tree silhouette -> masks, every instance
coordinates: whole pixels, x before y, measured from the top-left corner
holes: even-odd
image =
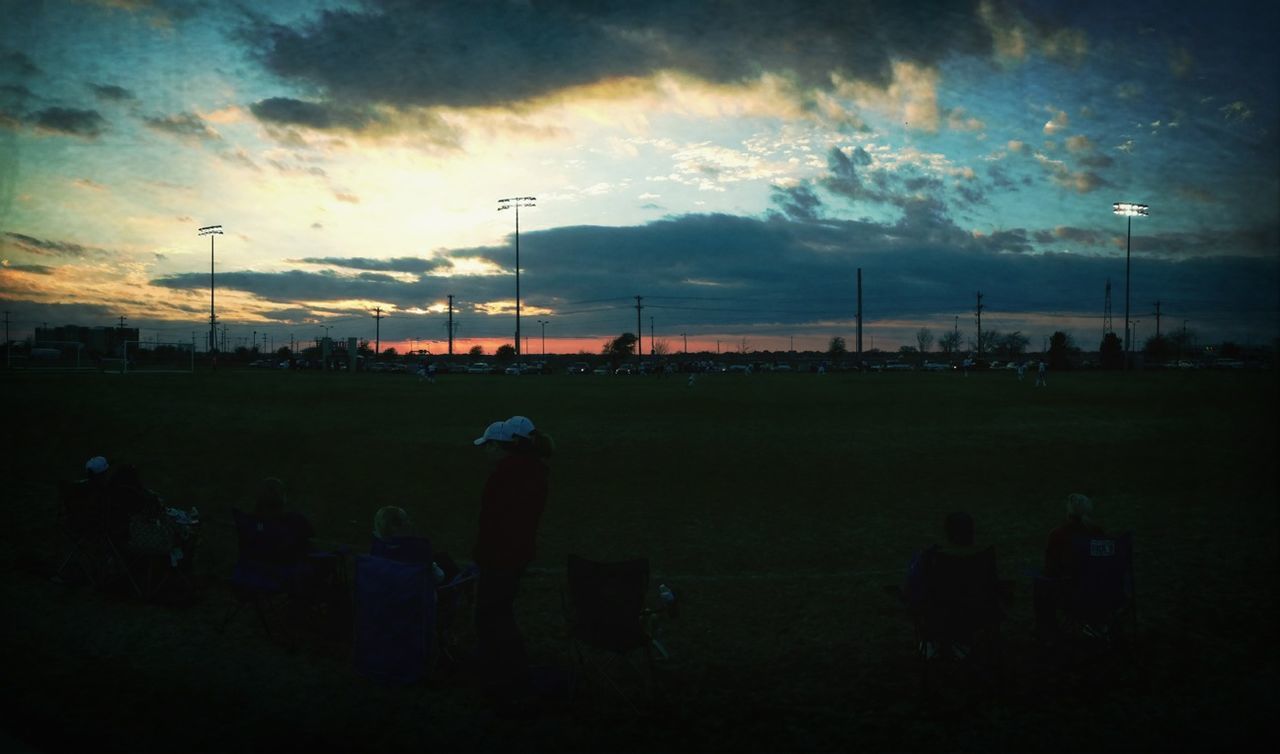
[[[1050,369],[1062,371],[1071,369],[1070,355],[1078,350],[1074,345],[1073,340],[1070,335],[1061,331],[1055,331],[1050,338],[1048,360]]]
[[[633,355],[636,345],[637,339],[635,335],[629,332],[625,332],[618,337],[606,342],[602,350],[602,354],[609,358],[610,362],[615,366],[620,362],[629,358]]]
[[[509,344],[500,345],[495,352],[495,357],[499,362],[504,363],[511,361],[515,356],[515,349],[513,345]]]
[[[834,364],[840,362],[847,353],[846,341],[841,337],[837,336],[830,339],[827,355]]]
[[[1103,369],[1117,370],[1123,368],[1124,360],[1123,345],[1120,338],[1113,331],[1105,335],[1099,347],[1099,354],[1100,364]]]
[[[482,346],[478,345],[474,345],[469,349],[468,353],[471,358],[478,358],[484,354],[484,350]]]

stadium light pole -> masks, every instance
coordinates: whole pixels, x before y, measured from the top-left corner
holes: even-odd
[[[198,236],[208,235],[210,239],[210,348],[213,368],[216,372],[217,360],[217,343],[215,299],[214,258],[214,236],[224,234],[221,224],[198,228]]]
[[[541,345],[542,355],[545,359],[546,354],[545,341],[545,328],[549,321],[547,320],[540,320],[536,321],[541,325]]]
[[[1132,337],[1130,331],[1130,279],[1131,239],[1132,217],[1137,216],[1143,217],[1148,216],[1149,205],[1125,202],[1114,202],[1113,207],[1113,213],[1127,217],[1125,297],[1125,370],[1129,370],[1132,345]]]
[[[523,197],[511,197],[498,200],[497,210],[501,211],[515,208],[515,258],[516,280],[516,320],[515,341],[516,359],[518,362],[521,355],[521,342],[520,315],[521,311],[520,288],[519,233],[519,208],[524,207],[535,207],[536,197],[527,196]]]

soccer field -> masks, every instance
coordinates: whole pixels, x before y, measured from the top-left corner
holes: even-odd
[[[1082,491],[1098,503],[1108,531],[1134,530],[1140,622],[1151,641],[1155,682],[1144,691],[1126,689],[1097,711],[1078,698],[1069,702],[1132,747],[1243,742],[1249,716],[1274,708],[1275,650],[1263,639],[1277,627],[1273,580],[1277,567],[1276,384],[1273,372],[1053,373],[1044,389],[1007,372],[973,373],[705,375],[690,387],[682,377],[448,375],[433,384],[403,375],[228,371],[190,375],[5,375],[9,509],[6,551],[22,552],[55,542],[53,488],[95,454],[139,465],[148,484],[175,506],[198,506],[209,526],[196,567],[225,576],[234,557],[229,508],[247,504],[255,481],[268,474],[285,480],[292,504],[312,518],[322,538],[366,548],[374,510],[400,504],[440,548],[466,559],[474,536],[479,496],[490,458],[470,443],[490,421],[522,413],[556,438],[551,497],[541,530],[539,556],[520,598],[521,621],[536,655],[552,663],[563,654],[559,598],[567,553],[607,560],[645,555],[652,563],[653,583],[668,582],[684,601],[683,615],[666,629],[678,707],[706,724],[694,748],[728,742],[763,748],[849,747],[861,733],[871,748],[935,748],[945,735],[971,747],[1051,748],[1071,726],[1059,718],[1062,700],[1006,711],[1018,720],[977,719],[958,732],[911,726],[911,631],[881,587],[900,582],[912,552],[939,538],[945,513],[965,509],[976,519],[978,543],[996,545],[1002,577],[1019,583],[1005,632],[1013,644],[1029,642],[1032,616],[1025,569],[1039,565],[1047,532],[1062,520],[1065,495]],[[1209,732],[1234,724],[1226,740]],[[658,736],[657,748],[679,745]]]

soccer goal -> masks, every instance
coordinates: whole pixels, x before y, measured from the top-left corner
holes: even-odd
[[[33,343],[26,353],[11,360],[10,367],[17,369],[55,372],[64,371],[93,370],[97,368],[86,349],[84,344],[76,341],[60,341],[40,340]]]
[[[105,371],[125,374],[132,373],[195,373],[195,350],[192,342],[126,341],[122,345],[121,357],[116,359],[103,359]]]

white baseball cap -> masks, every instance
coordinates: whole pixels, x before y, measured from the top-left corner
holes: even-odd
[[[511,434],[506,427],[506,422],[500,421],[494,421],[484,431],[481,437],[474,440],[473,443],[478,446],[492,441],[501,442],[510,442],[512,438]]]
[[[96,456],[89,459],[85,465],[85,470],[91,474],[97,475],[106,471],[109,467],[107,459],[101,456]]]
[[[505,430],[508,434],[508,440],[515,437],[530,438],[535,429],[533,422],[525,416],[513,416],[504,422]]]

